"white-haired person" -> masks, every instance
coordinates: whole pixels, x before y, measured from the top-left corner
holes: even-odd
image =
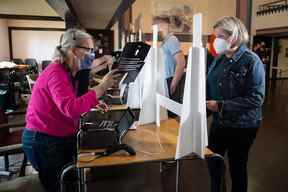
[[[81,114],[87,112],[94,107],[99,106],[98,98],[102,96],[108,88],[112,86],[116,81],[116,76],[113,70],[107,74],[99,85],[91,89],[86,93],[77,98],[77,82],[75,75],[81,67],[81,63],[87,54],[91,54],[94,48],[92,36],[87,33],[77,29],[69,29],[61,36],[60,45],[56,47],[53,61],[49,65],[39,76],[33,88],[31,97],[28,106],[26,116],[26,127],[23,133],[22,141],[25,154],[32,165],[38,171],[40,180],[46,191],[56,192],[59,191],[59,180],[62,168],[66,165],[72,162],[76,154],[76,134]]]
[[[213,120],[211,130],[209,137],[209,148],[214,152],[223,156],[227,153],[229,161],[229,168],[232,181],[232,192],[246,192],[248,180],[247,177],[247,169],[248,155],[255,138],[262,119],[262,109],[265,93],[265,72],[261,61],[258,56],[248,49],[246,45],[250,39],[248,33],[242,22],[237,17],[223,17],[217,21],[213,28],[216,36],[214,43],[215,50],[218,56],[209,67],[207,81],[207,107],[213,114]]]

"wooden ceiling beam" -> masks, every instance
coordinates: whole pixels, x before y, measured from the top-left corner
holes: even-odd
[[[126,12],[126,10],[130,8],[135,1],[136,0],[122,0],[119,6],[112,17],[109,22],[106,26],[106,29],[109,29],[113,26],[115,22],[119,20],[122,15]]]
[[[82,26],[78,18],[70,0],[46,0],[46,1],[56,12],[59,15],[64,19],[66,27],[66,29],[71,28],[81,28]]]

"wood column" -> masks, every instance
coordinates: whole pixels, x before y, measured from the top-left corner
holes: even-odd
[[[236,0],[236,17],[237,17],[243,22],[247,29],[249,33],[250,34],[251,34],[251,30],[252,14],[252,0]]]

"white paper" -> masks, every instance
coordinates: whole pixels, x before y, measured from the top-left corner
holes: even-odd
[[[0,68],[12,68],[16,67],[16,64],[12,62],[5,61],[1,61],[3,62],[0,62]]]

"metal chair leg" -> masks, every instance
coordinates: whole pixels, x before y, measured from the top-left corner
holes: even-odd
[[[65,175],[70,171],[74,169],[76,169],[76,165],[73,163],[74,164],[70,164],[65,167],[62,172],[60,178],[60,192],[65,192],[66,190],[64,180]]]
[[[9,155],[4,155],[4,165],[5,171],[7,171],[8,173],[9,169]]]
[[[20,177],[26,176],[25,175],[25,171],[27,163],[27,158],[25,154],[24,153],[24,157],[21,165],[19,176]]]
[[[182,190],[182,184],[181,171],[181,167],[182,163],[181,160],[177,160],[176,162],[177,162],[176,177],[176,192],[181,192]]]

